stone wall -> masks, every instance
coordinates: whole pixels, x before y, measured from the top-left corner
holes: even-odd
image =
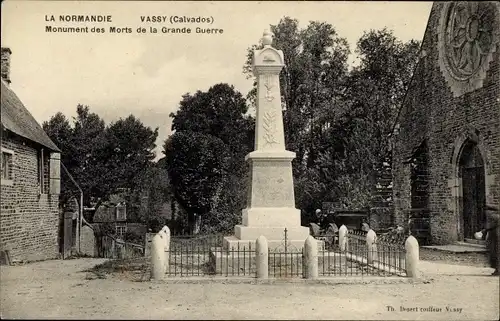
[[[93,229],[86,225],[82,225],[81,235],[80,254],[83,255],[93,257],[97,256],[96,240]]]
[[[474,81],[470,80],[469,85],[466,89],[464,83],[451,79],[443,66],[443,42],[446,12],[450,9],[450,3],[436,2],[433,6],[423,41],[421,58],[417,67],[399,118],[399,129],[396,135],[393,148],[393,170],[395,221],[404,224],[406,210],[411,207],[410,165],[409,160],[418,146],[426,139],[428,146],[428,178],[430,182],[428,204],[430,212],[431,238],[433,243],[438,244],[450,243],[458,240],[457,225],[460,219],[460,180],[457,167],[458,159],[464,143],[468,139],[476,142],[485,162],[486,192],[486,202],[499,205],[500,191],[500,70],[498,33],[491,36],[495,41],[488,59],[476,73]],[[488,9],[482,22],[498,26],[499,11]]]
[[[3,250],[9,250],[11,261],[31,261],[48,259],[58,257],[58,237],[59,215],[58,207],[59,201],[59,195],[39,194],[38,177],[38,151],[36,147],[16,136],[9,136],[3,131],[1,146],[14,152],[12,159],[13,185],[1,185],[0,216],[0,245]],[[50,168],[47,163],[46,170]]]

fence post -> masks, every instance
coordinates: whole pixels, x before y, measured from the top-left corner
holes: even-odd
[[[169,268],[170,246],[171,233],[169,227],[165,225],[160,232],[163,234],[164,240],[164,249],[165,259],[164,266],[165,272],[166,274]]]
[[[306,273],[305,277],[308,279],[314,279],[318,277],[318,247],[317,240],[313,236],[309,235],[305,241],[304,248],[304,254],[306,266]]]
[[[151,277],[155,280],[162,280],[166,274],[164,269],[165,265],[164,260],[165,262],[165,253],[164,249],[165,245],[163,233],[157,233],[153,238],[152,242],[151,251]]]
[[[411,235],[405,240],[406,260],[406,273],[408,277],[418,278],[418,273],[419,251],[419,246],[418,242],[415,237]]]
[[[256,243],[256,270],[257,278],[263,279],[267,279],[268,277],[268,244],[267,239],[263,236],[262,235],[257,238]]]
[[[367,256],[367,263],[372,265],[374,260],[378,260],[378,256],[376,240],[376,232],[371,229],[367,232],[366,239],[366,243],[368,251]]]
[[[339,229],[339,242],[340,250],[342,251],[346,251],[347,249],[347,235],[348,231],[346,226],[344,225],[342,225]]]

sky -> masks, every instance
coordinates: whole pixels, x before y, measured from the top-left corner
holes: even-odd
[[[298,19],[300,27],[305,27],[311,20],[332,23],[340,37],[346,37],[353,53],[357,41],[365,31],[387,27],[402,41],[421,40],[433,2],[424,2],[292,1],[226,1],[222,2],[196,1],[191,2],[151,1],[36,1],[8,0],[2,2],[1,46],[11,48],[11,87],[40,124],[60,111],[69,118],[75,116],[77,103],[86,105],[108,123],[133,114],[149,127],[159,129],[156,153],[157,159],[162,157],[161,146],[171,132],[170,112],[175,112],[184,94],[207,90],[216,83],[229,83],[246,96],[253,83],[242,72],[248,47],[259,42],[264,30],[277,23],[285,16]],[[112,22],[59,22],[60,15],[110,15]],[[89,27],[89,33],[62,33],[46,32],[46,26],[59,27]],[[172,16],[184,17],[211,17],[212,23],[169,23]],[[162,27],[189,27],[194,31],[190,34],[168,34],[160,32]],[[167,23],[141,22],[141,16],[167,16]],[[222,34],[196,34],[196,27],[224,29]],[[155,27],[160,31],[156,34],[135,32],[140,27]],[[109,33],[111,26],[131,29],[133,33]],[[105,33],[91,33],[91,27],[105,28]],[[355,64],[356,56],[352,53],[350,63]],[[56,21],[50,21],[52,14]]]

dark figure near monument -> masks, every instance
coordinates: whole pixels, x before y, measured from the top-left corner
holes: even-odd
[[[310,235],[314,237],[319,237],[321,232],[321,229],[319,225],[315,223],[310,223]]]
[[[339,228],[338,227],[334,222],[329,224],[328,223],[328,227],[325,234],[326,234],[326,243],[329,247],[331,249],[337,242]]]
[[[488,251],[489,257],[489,262],[491,267],[495,269],[492,275],[499,275],[500,257],[500,240],[499,236],[500,232],[500,214],[498,206],[486,205],[486,212],[487,220],[486,227],[477,234],[476,238],[482,238],[482,235],[486,234],[486,243]]]
[[[328,227],[328,215],[324,213],[319,209],[318,208],[315,212],[315,216],[316,224],[321,228],[319,229],[326,230]]]
[[[360,229],[364,232],[368,232],[370,229],[369,225],[366,218],[362,218]]]

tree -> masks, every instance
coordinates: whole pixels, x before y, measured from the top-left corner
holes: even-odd
[[[194,95],[187,94],[183,96],[179,108],[175,113],[171,113],[172,121],[172,130],[179,132],[188,131],[207,134],[221,139],[223,143],[227,145],[233,154],[243,160],[244,156],[253,149],[254,133],[254,121],[252,117],[245,115],[249,109],[243,96],[230,85],[221,83],[213,86],[206,92],[197,91]]]
[[[90,113],[89,106],[77,105],[77,115],[73,120],[73,127],[63,114],[59,112],[51,118],[48,122],[44,122],[42,126],[50,138],[59,146],[62,151],[61,157],[63,164],[67,167],[82,189],[84,193],[84,204],[89,205],[91,196],[103,194],[105,190],[102,178],[104,171],[98,155],[103,147],[104,139],[105,123],[96,113]],[[66,180],[62,184],[64,190],[74,189],[73,183]]]
[[[158,128],[152,129],[146,126],[138,119],[131,115],[126,118],[112,123],[106,129],[104,138],[105,143],[100,156],[104,164],[105,171],[103,179],[111,184],[109,189],[126,188],[134,189],[136,185],[133,180],[140,171],[145,170],[150,166],[155,157],[153,150],[156,146],[155,144],[158,134]]]
[[[368,194],[373,191],[379,173],[382,169],[384,162],[390,161],[389,148],[389,138],[399,109],[402,103],[418,59],[420,43],[414,40],[404,43],[397,39],[390,30],[385,28],[381,30],[371,30],[367,32],[359,39],[356,51],[360,60],[360,65],[351,71],[347,94],[351,104],[351,109],[347,114],[347,118],[351,124],[351,132],[347,143],[351,150],[356,150],[358,167],[355,172],[363,174],[357,181],[358,186],[365,185],[364,194]],[[367,179],[369,183],[362,181]]]
[[[245,155],[253,150],[254,136],[254,119],[247,115],[248,107],[242,95],[231,86],[227,84],[216,84],[206,92],[197,91],[194,95],[188,94],[183,96],[178,110],[170,115],[173,119],[172,129],[176,132],[165,144],[165,153],[170,176],[175,197],[188,213],[190,223],[195,214],[203,213],[203,220],[211,226],[212,230],[223,230],[237,218],[223,215],[230,213],[238,213],[244,205],[244,195],[246,187],[245,179],[248,173],[248,168],[244,160]],[[199,162],[206,163],[205,159],[214,159],[207,173],[218,172],[217,178],[206,181],[207,175],[200,171]],[[205,190],[194,189],[184,184],[183,181],[195,185],[207,185]],[[215,150],[203,150],[207,145],[214,146]],[[185,142],[189,148],[189,152],[181,146]],[[179,172],[177,166],[187,169]],[[187,199],[195,200],[200,204],[196,204]],[[196,172],[196,176],[188,176]],[[211,155],[216,152],[221,155]]]
[[[208,214],[213,208],[213,199],[217,192],[221,187],[225,171],[228,167],[229,160],[231,155],[229,149],[222,140],[214,136],[196,132],[188,131],[181,131],[175,133],[166,140],[164,147],[168,172],[172,185],[172,189],[176,199],[188,212],[188,221],[189,225],[193,230],[196,216],[202,217]]]
[[[172,202],[172,193],[167,168],[165,162],[165,158],[161,158],[157,163],[153,163],[139,172],[134,178],[135,190],[131,195],[131,201],[133,204],[137,204],[140,209],[137,214],[139,221],[145,222],[148,227],[152,227],[152,222],[157,222],[163,227],[166,222],[166,217],[162,217],[161,215],[164,204]]]
[[[67,118],[60,112],[58,112],[48,121],[43,122],[42,126],[44,130],[56,145],[60,148],[61,152],[61,160],[65,163],[69,163],[74,147],[72,143],[72,129],[70,124]]]
[[[62,150],[62,161],[84,192],[84,204],[90,207],[92,199],[104,200],[119,188],[135,190],[136,185],[134,180],[136,175],[149,166],[152,162],[154,155],[152,151],[155,147],[154,143],[158,134],[158,129],[153,130],[131,115],[125,119],[121,119],[107,127],[104,121],[96,113],[91,113],[88,106],[77,105],[77,115],[73,120],[72,126],[63,114],[57,113],[47,122],[43,122],[43,127],[47,134]],[[73,184],[66,179],[63,183],[63,188]]]
[[[392,32],[386,29],[376,31],[372,30],[366,33],[359,39],[356,51],[360,60],[360,65],[354,68],[349,74],[345,89],[345,95],[343,101],[344,107],[338,110],[326,135],[332,143],[323,152],[318,165],[322,168],[335,168],[336,174],[328,175],[332,178],[326,186],[327,190],[332,191],[331,197],[350,207],[365,207],[370,205],[377,181],[383,169],[383,164],[390,159],[388,139],[399,107],[402,103],[407,88],[411,79],[413,70],[418,58],[419,43],[415,41],[404,43],[396,39]]]

